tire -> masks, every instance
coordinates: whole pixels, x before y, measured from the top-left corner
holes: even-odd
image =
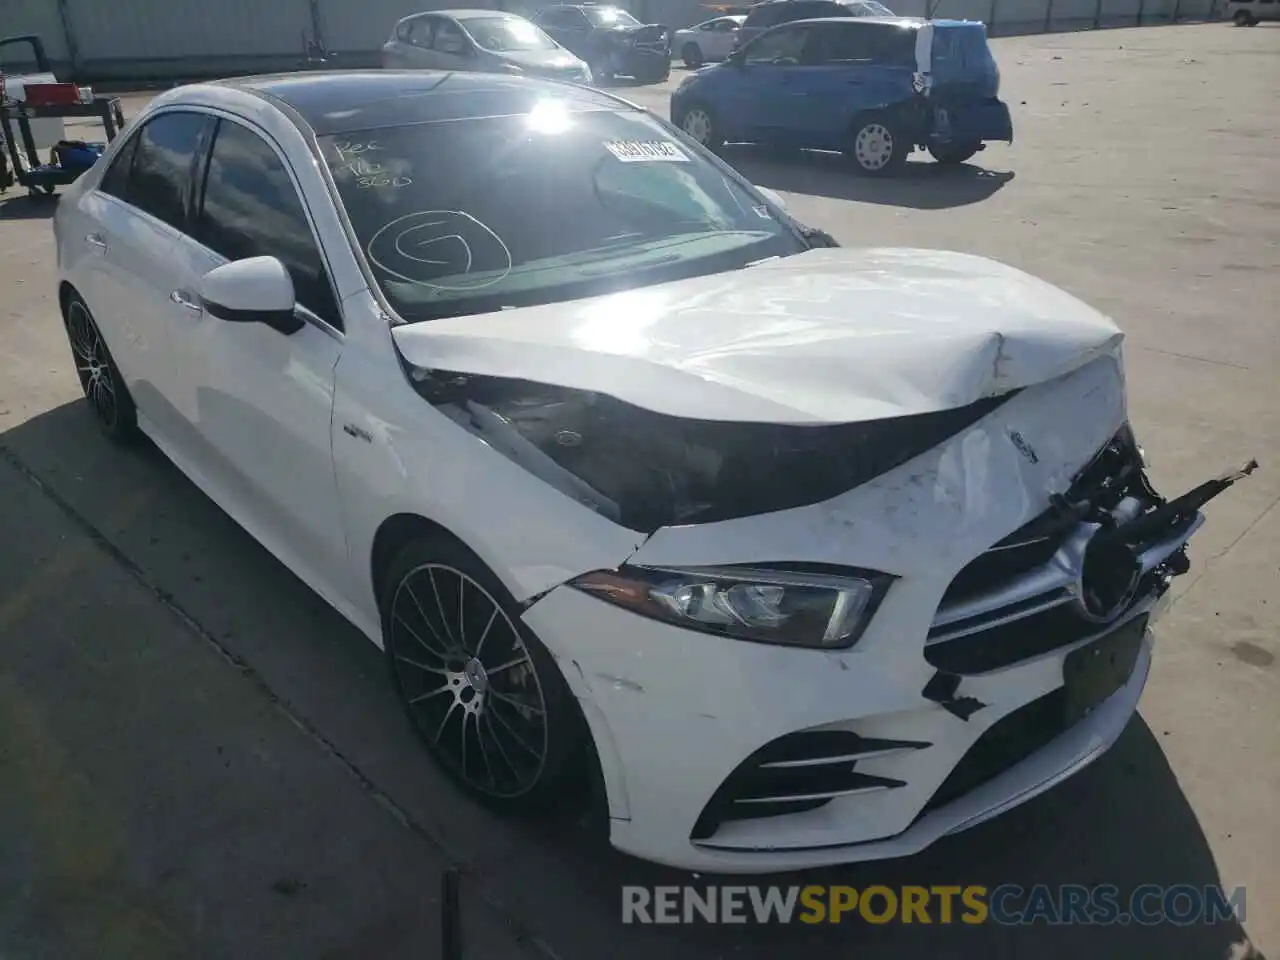
[[[981,149],[981,143],[977,141],[963,141],[931,144],[927,148],[937,163],[948,165],[956,165],[963,164],[974,156]]]
[[[689,136],[697,142],[713,151],[719,151],[724,145],[724,138],[719,129],[715,114],[710,106],[702,102],[691,103],[679,119],[678,126]]]
[[[67,299],[63,307],[64,326],[84,396],[98,426],[107,437],[118,443],[131,443],[139,437],[136,406],[110,353],[99,328],[83,299],[73,293]]]
[[[852,127],[850,147],[845,151],[859,173],[870,176],[888,176],[897,172],[903,167],[913,144],[892,117],[882,113],[867,113],[858,118]]]
[[[1239,27],[1247,27],[1256,26],[1257,21],[1249,11],[1245,10],[1238,10],[1233,17],[1233,23]]]
[[[697,69],[705,64],[705,59],[698,44],[689,41],[682,49],[681,54],[683,61],[688,68],[693,69]]]
[[[417,538],[400,550],[379,580],[379,597],[385,653],[398,699],[434,761],[467,793],[490,808],[509,814],[541,814],[568,796],[582,796],[590,736],[576,702],[552,656],[520,619],[520,608],[495,575],[461,543],[443,534]]]
[[[594,57],[589,62],[589,68],[591,71],[594,82],[598,84],[612,82],[615,75],[604,68],[611,63],[612,58],[606,54],[602,54]]]

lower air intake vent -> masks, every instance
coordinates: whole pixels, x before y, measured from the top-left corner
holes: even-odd
[[[786,815],[816,809],[837,798],[904,786],[903,781],[858,772],[855,768],[857,761],[929,747],[925,742],[869,739],[845,731],[818,731],[785,735],[760,749],[736,768],[711,798],[690,835],[694,841],[707,840],[726,822]]]

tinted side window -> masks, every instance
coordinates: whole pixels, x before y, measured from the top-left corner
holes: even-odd
[[[872,55],[878,63],[894,66],[915,68],[916,63],[915,46],[917,37],[916,30],[891,26],[874,25],[867,28],[871,35]]]
[[[423,17],[412,21],[409,37],[409,43],[425,48],[430,48],[432,44],[434,27],[436,22],[435,18]]]
[[[181,229],[185,228],[185,212],[191,186],[193,161],[210,120],[205,115],[185,112],[169,112],[150,120],[137,134],[128,182],[122,199],[168,224]]]
[[[808,33],[807,27],[803,25],[792,27],[781,27],[762,36],[747,47],[745,53],[745,63],[752,64],[794,65],[801,62]]]
[[[133,156],[136,150],[139,138],[135,135],[123,146],[111,163],[99,183],[98,190],[123,200],[127,200],[128,183]]]
[[[787,19],[785,9],[787,5],[775,3],[768,3],[753,9],[749,14],[744,26],[762,29],[777,25]]]
[[[823,40],[821,61],[831,63],[870,63],[874,57],[876,47],[874,30],[859,26],[840,24],[833,24],[822,32]]]
[[[258,134],[238,124],[222,120],[215,135],[207,170],[203,201],[192,235],[200,242],[231,261],[265,255],[278,257],[290,271],[299,303],[338,329],[342,328],[341,319],[325,266],[297,191],[279,156]]]

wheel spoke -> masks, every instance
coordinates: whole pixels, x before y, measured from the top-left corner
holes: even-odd
[[[497,787],[497,780],[494,769],[491,762],[485,742],[485,737],[482,728],[482,722],[483,712],[476,714],[475,725],[476,740],[479,746],[481,755],[488,777],[489,782]]]
[[[458,643],[449,627],[445,614],[444,605],[442,601],[435,578],[433,568],[428,568],[427,572],[440,617],[440,622],[451,645],[456,647]]]
[[[495,710],[490,710],[486,713],[496,719],[502,726],[512,740],[527,752],[533,756],[541,759],[541,752],[527,743],[515,730],[508,721],[504,718]]]
[[[448,708],[443,718],[432,739],[432,744],[438,744],[446,726],[454,711],[460,705],[456,699]]]
[[[466,643],[465,634],[465,628],[464,605],[466,580],[460,572],[458,576],[459,583],[458,592],[458,631],[459,635],[458,642],[464,651],[469,650]]]
[[[421,671],[446,676],[450,675],[450,671],[444,668],[431,666],[401,655],[397,654],[395,658],[397,661],[405,663]]]
[[[481,635],[476,647],[475,654],[477,658],[479,657],[485,641],[498,615],[498,608],[494,605],[489,619]]]
[[[497,691],[491,688],[488,692],[490,696],[499,701],[511,705],[514,709],[527,710],[541,717],[544,712],[540,707],[532,705],[508,695]]]
[[[467,775],[467,756],[468,758],[467,745],[468,719],[471,715],[470,711],[463,709],[460,731],[460,769],[465,778]]]
[[[527,654],[523,654],[516,658],[499,665],[490,668],[486,667],[486,673],[491,677],[496,674],[524,663],[530,662],[530,658]]]
[[[451,692],[450,686],[446,684],[435,689],[408,699],[409,705],[415,705],[419,703],[433,698],[442,694]]]
[[[425,650],[433,656],[441,660],[448,660],[447,652],[443,653],[438,650],[427,642],[418,632],[414,630],[402,616],[395,614],[394,618],[417,643]],[[440,640],[437,634],[435,639]]]
[[[519,778],[519,771],[502,744],[501,738],[491,718],[492,716],[492,711],[486,711],[481,714],[482,719],[488,721],[487,725],[489,729],[491,738],[500,755],[512,774]]]

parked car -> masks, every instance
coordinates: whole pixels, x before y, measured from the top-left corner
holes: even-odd
[[[1232,477],[1167,503],[1151,489],[1127,415],[1119,329],[1076,298],[1009,266],[957,252],[816,246],[773,197],[645,110],[587,87],[511,75],[376,70],[239,78],[162,92],[61,199],[54,217],[60,311],[89,410],[109,438],[149,437],[189,478],[385,653],[394,689],[429,752],[472,796],[513,813],[573,802],[587,775],[601,778],[613,843],[632,854],[698,871],[769,871],[907,854],[1020,803],[1076,772],[1111,746],[1134,712],[1152,660],[1149,628],[1203,518],[1198,508]]]
[[[1273,0],[1227,0],[1224,9],[1224,16],[1232,21],[1238,26],[1255,26],[1260,22],[1270,20],[1280,20],[1280,4]]]
[[[876,0],[763,0],[751,7],[743,24],[736,36],[736,45],[741,47],[772,27],[799,20],[838,17],[893,17],[893,12]]]
[[[533,23],[521,17],[491,10],[448,10],[417,14],[400,20],[381,52],[382,67],[392,69],[416,68],[525,74],[588,83],[593,79],[589,67]]]
[[[772,29],[733,54],[726,62],[689,75],[670,97],[671,120],[696,141],[714,150],[731,141],[845,151],[860,173],[886,175],[900,168],[915,147],[927,149],[939,162],[955,164],[968,160],[990,141],[1012,141],[1012,124],[1007,106],[998,99],[999,74],[981,22],[841,18],[796,22]]]
[[[662,24],[642,24],[627,11],[615,6],[583,4],[579,5],[556,5],[543,8],[534,16],[534,21],[563,46],[572,51],[589,65],[593,76],[604,82],[618,76],[631,77],[642,82],[662,82],[670,75],[671,37],[669,29]]]
[[[745,19],[745,14],[718,17],[675,32],[672,47],[681,57],[687,67],[697,68],[708,62],[720,62],[727,58],[736,45],[737,35]]]

